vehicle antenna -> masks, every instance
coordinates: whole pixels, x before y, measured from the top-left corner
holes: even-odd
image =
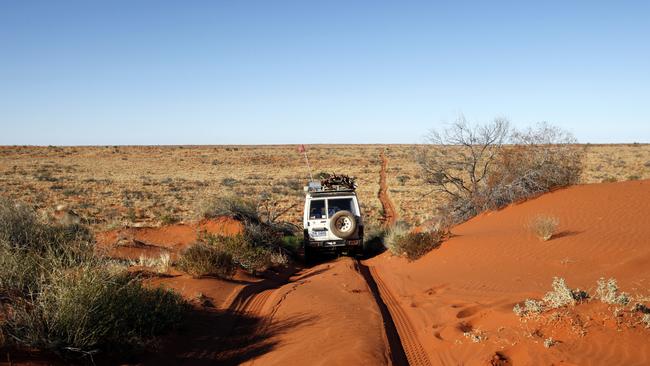
[[[298,152],[301,153],[303,153],[305,158],[306,162],[310,177],[310,181],[312,182],[314,181],[307,153],[304,144],[301,144],[298,148]]]

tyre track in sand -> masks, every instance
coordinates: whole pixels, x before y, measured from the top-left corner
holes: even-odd
[[[291,280],[295,275],[298,279],[302,271],[292,273],[291,278],[287,278],[279,282],[268,284],[263,283],[242,288],[230,301],[230,305],[227,308],[229,312],[251,318],[260,320],[255,327],[258,333],[263,331],[271,324],[272,319],[280,305],[286,297],[290,293],[305,282],[304,280]],[[230,333],[234,332],[239,325],[239,318],[231,326]],[[267,306],[267,304],[273,296],[273,304]]]
[[[388,340],[392,363],[398,365],[431,366],[431,363],[419,340],[417,335],[407,315],[401,307],[395,297],[385,284],[374,267],[370,267],[363,264],[359,263],[360,270],[372,292],[381,311]]]
[[[245,286],[233,295],[230,299],[226,301],[226,311],[234,316],[229,326],[228,334],[237,334],[243,326],[248,332],[261,333],[270,325],[273,314],[269,314],[265,309],[269,299],[286,285],[292,282],[289,278],[297,273],[293,270],[276,278],[264,280],[258,283]]]
[[[381,162],[380,179],[379,183],[380,187],[378,193],[378,197],[382,205],[383,211],[383,216],[382,220],[385,227],[392,227],[398,219],[398,215],[394,205],[389,196],[388,191],[387,175],[388,159],[383,150],[380,155]]]
[[[393,364],[402,365],[431,366],[430,361],[420,342],[414,329],[407,315],[399,304],[396,298],[383,281],[374,267],[359,263],[361,272],[370,288],[381,311],[387,336]],[[389,228],[395,225],[398,219],[398,215],[394,205],[388,194],[387,172],[388,168],[388,159],[383,150],[380,155],[381,161],[379,199],[383,208],[383,214],[384,227]]]

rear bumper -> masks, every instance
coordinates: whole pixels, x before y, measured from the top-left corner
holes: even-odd
[[[357,235],[356,235],[349,239],[325,240],[315,240],[309,236],[307,229],[304,229],[304,244],[312,248],[320,248],[324,250],[335,248],[341,248],[348,247],[352,248],[359,247],[363,246],[364,230],[364,226],[360,225],[358,229]]]
[[[352,240],[336,240],[318,241],[310,240],[306,243],[309,247],[314,248],[322,249],[323,250],[339,248],[346,247],[359,247],[363,244],[361,239],[354,239]]]

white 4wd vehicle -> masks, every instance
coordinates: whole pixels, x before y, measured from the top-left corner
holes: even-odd
[[[312,182],[306,189],[306,195],[303,218],[305,258],[308,260],[316,251],[328,251],[347,252],[349,256],[362,253],[364,228],[358,200],[354,189],[337,188],[333,189],[323,189],[320,184]]]

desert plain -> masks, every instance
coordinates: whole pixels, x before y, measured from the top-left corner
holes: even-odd
[[[486,212],[451,228],[449,237],[422,258],[411,260],[385,252],[360,258],[325,256],[312,263],[302,263],[298,254],[283,268],[253,274],[238,270],[230,279],[195,276],[180,271],[173,262],[204,233],[236,236],[244,226],[232,217],[205,218],[200,215],[205,203],[226,196],[248,197],[266,202],[279,218],[300,228],[304,198],[303,187],[309,178],[304,158],[294,146],[154,146],[40,147],[6,146],[0,148],[0,196],[28,205],[44,217],[75,220],[91,228],[103,255],[126,261],[145,278],[146,286],[171,288],[193,305],[181,328],[160,338],[154,347],[120,364],[377,365],[645,365],[650,363],[650,182],[650,144],[620,144],[616,145],[581,145],[585,152],[581,184],[557,190],[498,210]],[[315,145],[306,147],[313,173],[343,173],[355,176],[367,230],[400,220],[415,228],[435,218],[435,209],[443,199],[424,182],[411,145]],[[0,362],[11,364],[66,364],[55,356],[6,350]],[[557,218],[559,225],[550,240],[542,241],[530,232],[529,221],[538,214]],[[534,312],[531,306],[559,295],[566,288],[593,298]],[[156,259],[166,254],[170,262],[161,270]],[[95,357],[92,362],[110,364],[116,361]],[[615,301],[602,294],[604,287]]]

